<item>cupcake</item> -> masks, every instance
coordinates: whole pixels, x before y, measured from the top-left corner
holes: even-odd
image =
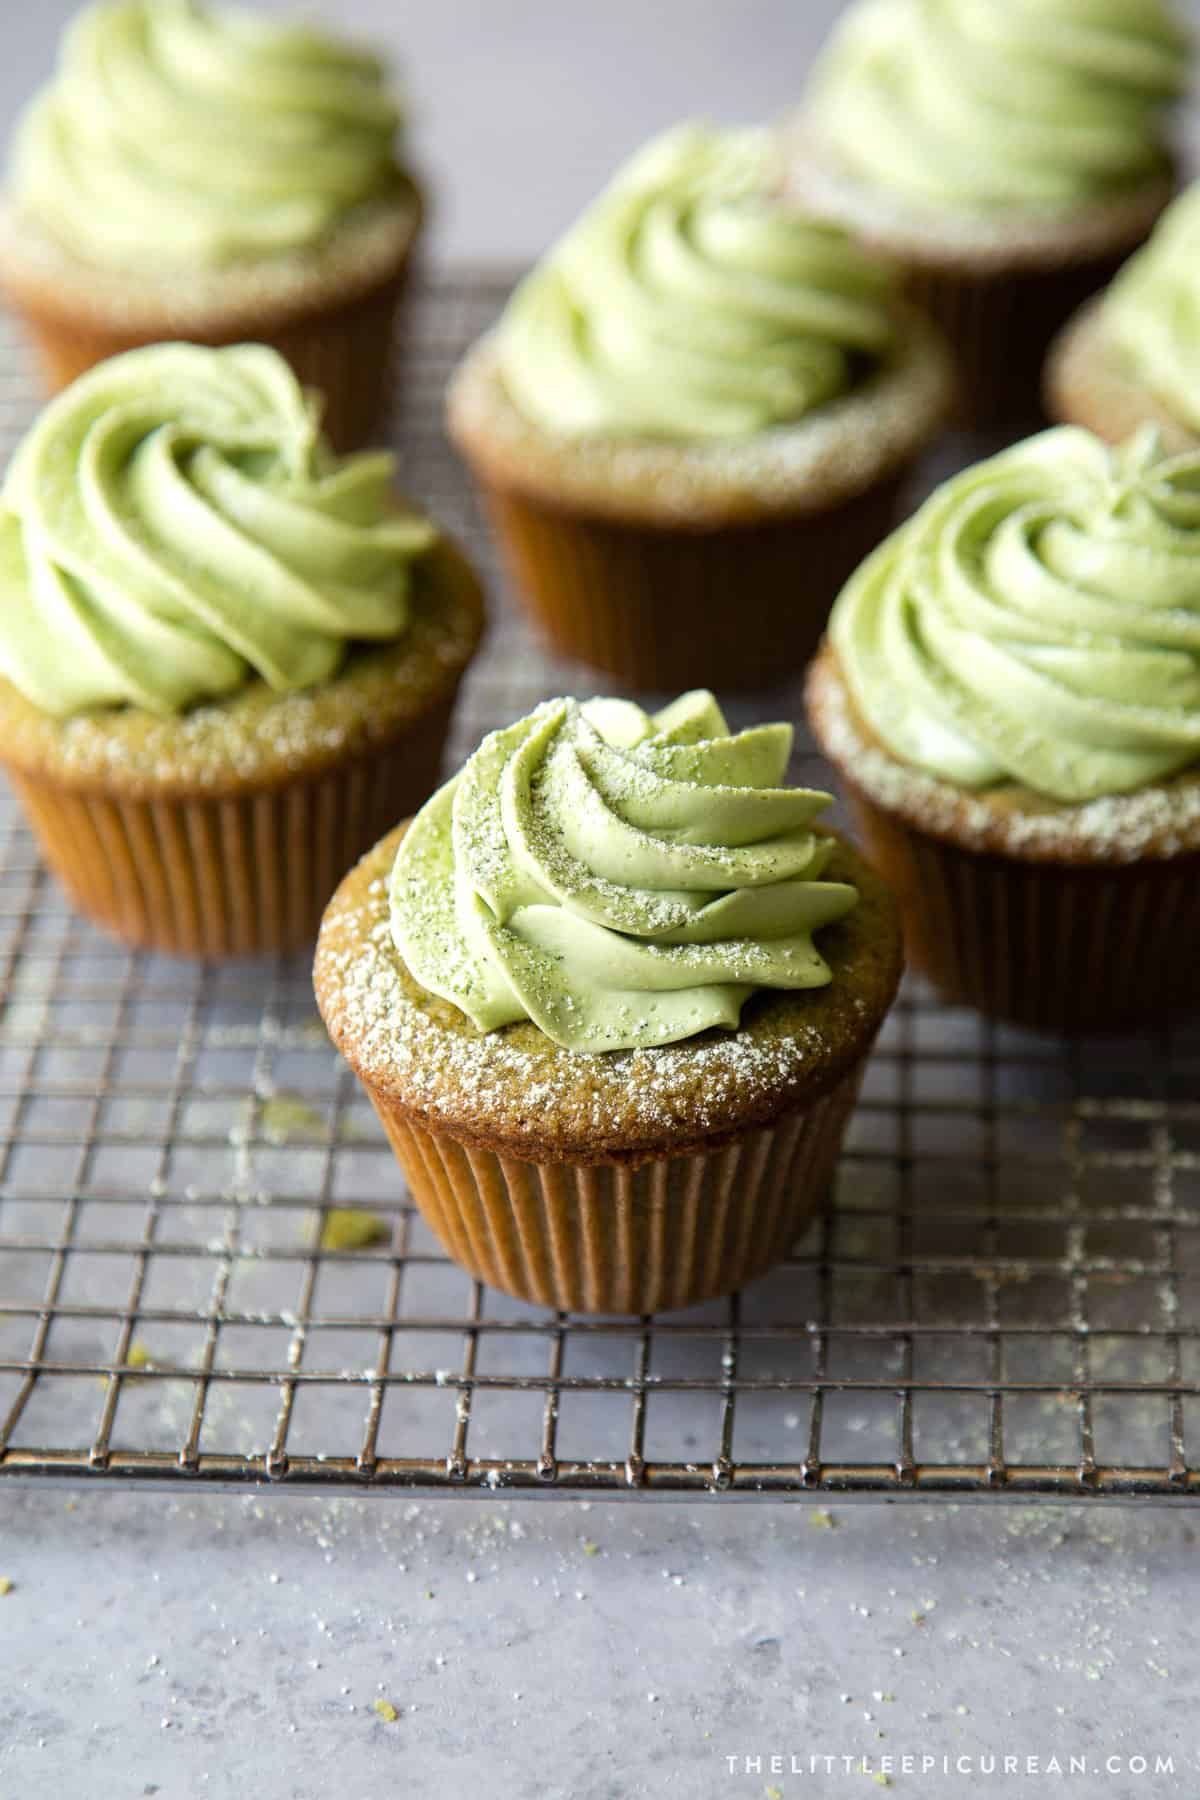
[[[1200,184],[1173,201],[1146,247],[1133,256],[1103,295],[1080,310],[1053,347],[1046,369],[1046,409],[1061,422],[1082,425],[1113,443],[1120,443],[1143,424],[1155,425],[1167,450],[1181,451],[1200,447]]]
[[[417,806],[435,786],[455,689],[480,635],[483,606],[475,577],[455,549],[393,493],[393,458],[381,451],[337,459],[321,438],[318,409],[278,354],[258,345],[219,349],[167,343],[127,353],[90,371],[50,403],[15,453],[0,499],[0,760],[52,868],[80,910],[130,944],[204,957],[291,950],[310,942],[335,881],[403,806]]]
[[[682,683],[758,688],[800,667],[811,652],[841,581],[893,523],[898,489],[948,407],[948,363],[938,337],[898,300],[896,276],[836,229],[790,216],[771,197],[780,172],[768,133],[683,126],[648,145],[519,287],[497,326],[471,350],[453,378],[448,401],[449,430],[472,468],[516,586],[551,645],[636,687],[670,690]]]
[[[1041,365],[1049,340],[1081,303],[1105,284],[1148,233],[1174,190],[1174,164],[1167,135],[1169,105],[1185,88],[1189,70],[1189,39],[1167,0],[972,0],[947,6],[940,0],[856,0],[817,65],[804,104],[786,128],[789,191],[798,204],[854,230],[866,244],[906,265],[912,295],[944,329],[958,354],[963,422],[980,428],[1027,421],[1038,414]]]
[[[151,342],[178,339],[213,345],[265,341],[286,357],[300,379],[326,394],[326,433],[343,450],[371,440],[387,411],[389,359],[398,300],[422,212],[418,188],[396,160],[398,112],[378,60],[315,29],[192,0],[97,0],[67,28],[55,77],[28,107],[15,133],[7,195],[0,218],[0,280],[28,328],[52,392],[113,354]]]
[[[868,1052],[898,985],[901,949],[893,905],[881,882],[849,846],[815,824],[829,796],[781,786],[791,747],[791,727],[767,724],[732,736],[711,693],[692,691],[653,716],[629,702],[553,700],[491,737],[422,810],[376,846],[339,887],[322,924],[315,967],[316,995],[329,1032],[376,1107],[419,1207],[442,1244],[470,1274],[535,1304],[593,1312],[648,1313],[731,1291],[785,1256],[809,1213],[824,1199]]]
[[[1153,1027],[1200,1004],[1200,451],[1167,457],[1151,430],[1115,450],[1082,429],[1063,427],[1041,434],[951,479],[851,580],[835,607],[826,644],[809,672],[808,705],[816,740],[840,773],[867,848],[899,896],[909,956],[946,998],[1025,1025],[1071,1031]]]

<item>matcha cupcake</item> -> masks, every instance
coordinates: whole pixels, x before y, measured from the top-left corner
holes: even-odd
[[[450,384],[448,428],[473,470],[518,590],[553,647],[641,688],[671,689],[681,684],[760,687],[798,669],[812,650],[840,582],[892,524],[901,481],[939,426],[949,400],[948,362],[939,339],[899,299],[896,275],[837,230],[790,216],[771,196],[781,172],[768,133],[683,126],[646,146],[518,289],[496,328],[471,350]]]
[[[808,708],[818,742],[840,772],[868,850],[899,895],[910,957],[948,998],[1021,1023],[1067,1031],[1155,1027],[1200,1005],[1200,450],[1168,457],[1150,430],[1115,450],[1084,430],[1064,427],[1039,435],[952,479],[858,572],[836,604],[826,645],[809,673]]]
[[[456,550],[394,494],[391,455],[372,452],[338,460],[320,436],[318,408],[277,353],[257,345],[215,349],[170,343],[127,353],[90,371],[50,403],[16,452],[0,497],[0,759],[51,866],[80,910],[131,944],[212,957],[294,949],[310,942],[337,877],[402,807],[416,807],[434,787],[457,684],[481,634],[482,604],[476,579]]]
[[[651,717],[630,702],[554,700],[486,739],[464,769],[347,875],[323,921],[315,966],[316,995],[330,1034],[374,1101],[421,1211],[449,1253],[473,1275],[532,1302],[576,1311],[645,1313],[729,1292],[785,1256],[810,1211],[824,1199],[867,1056],[901,973],[899,935],[889,895],[858,854],[815,824],[829,796],[781,786],[791,747],[791,727],[768,724],[732,736],[711,693],[694,692]]]
[[[1113,443],[1120,443],[1142,424],[1156,425],[1166,448],[1177,451],[1200,447],[1200,185],[1193,186],[1172,203],[1145,248],[1132,257],[1102,296],[1079,311],[1052,348],[1046,371],[1046,408],[1056,419],[1088,428]]]
[[[1041,362],[1055,332],[1145,238],[1173,192],[1175,169],[1168,133],[1170,104],[1184,91],[1189,75],[1190,39],[1167,0],[856,0],[818,63],[802,106],[787,127],[788,187],[797,204],[845,226],[908,268],[911,294],[944,329],[958,355],[963,422],[982,427],[1027,421],[1038,415]]]
[[[286,23],[196,0],[96,0],[67,28],[55,77],[31,103],[17,127],[0,230],[0,280],[26,323],[53,392],[108,356],[145,343],[176,338],[220,346],[252,339],[278,348],[302,380],[327,395],[326,433],[339,449],[370,441],[386,416],[389,363],[397,305],[422,211],[419,190],[397,159],[398,109],[377,59],[306,24]]]

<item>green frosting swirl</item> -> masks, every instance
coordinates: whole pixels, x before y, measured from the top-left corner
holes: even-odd
[[[336,459],[320,437],[317,406],[276,352],[254,345],[218,350],[166,343],[130,352],[95,367],[52,401],[15,453],[5,482],[0,509],[0,671],[35,705],[56,716],[123,702],[163,714],[231,693],[254,672],[276,690],[306,688],[334,674],[351,640],[392,640],[406,630],[413,559],[434,540],[430,524],[399,513],[392,492],[394,458],[383,452]]]
[[[1168,0],[859,0],[832,38],[814,77],[809,115],[846,167],[885,191],[922,205],[968,211],[1069,209],[1137,184],[1164,169],[1164,108],[1186,87],[1190,43]]]
[[[1200,433],[1200,183],[1188,189],[1167,210],[1147,246],[1128,261],[1109,288],[1102,304],[1106,337],[1130,372],[1164,403],[1169,412]]]
[[[835,605],[830,630],[846,680],[865,720],[896,757],[971,789],[1013,779],[1050,798],[1072,804],[1135,790],[1200,758],[1200,451],[1167,458],[1150,430],[1115,451],[1086,431],[1065,427],[1043,433],[951,479],[860,568]]]
[[[756,988],[803,989],[827,985],[831,971],[812,943],[812,933],[848,912],[858,899],[854,887],[821,879],[835,841],[810,829],[829,796],[780,786],[791,751],[791,727],[771,724],[732,735],[712,694],[694,691],[652,717],[630,702],[552,700],[521,721],[486,738],[464,769],[427,802],[406,833],[390,881],[394,943],[421,985],[456,1004],[483,1032],[530,1018],[558,1045],[587,1052],[651,1046],[685,1039],[714,1026],[737,1027],[743,1002]]]
[[[868,364],[886,354],[893,340],[896,277],[835,227],[804,220],[778,206],[770,196],[778,174],[769,135],[755,130],[723,132],[684,125],[649,143],[515,292],[497,330],[501,377],[518,408],[534,422],[568,437],[616,434],[703,440],[745,436],[800,417],[849,389]]]
[[[17,203],[76,255],[103,265],[204,267],[310,249],[326,239],[349,210],[390,192],[398,180],[392,145],[398,120],[379,62],[305,25],[274,22],[240,10],[208,7],[197,0],[97,0],[66,31],[56,77],[28,109],[17,133],[12,183]]]

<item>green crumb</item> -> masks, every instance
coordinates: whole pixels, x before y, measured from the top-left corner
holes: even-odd
[[[390,1242],[392,1233],[388,1221],[368,1211],[353,1209],[336,1209],[325,1216],[320,1235],[320,1247],[325,1250],[340,1251],[355,1250]]]
[[[765,1787],[765,1791],[766,1800],[783,1800],[782,1792],[778,1787],[773,1785]]]
[[[432,1600],[435,1598],[435,1594],[434,1590],[427,1588],[424,1592],[425,1599]]]
[[[582,1551],[586,1556],[594,1558],[599,1554],[599,1545],[588,1539],[582,1541]]]
[[[876,1784],[882,1787],[889,1787],[892,1785],[890,1777],[885,1772],[877,1772],[873,1778]]]
[[[275,1145],[285,1145],[295,1138],[325,1138],[328,1134],[327,1121],[322,1113],[298,1096],[286,1093],[280,1093],[271,1096],[262,1102],[258,1121],[262,1138]]]
[[[395,1723],[399,1716],[397,1709],[389,1700],[381,1697],[376,1699],[372,1702],[373,1710],[385,1723]]]
[[[4,1576],[0,1578],[0,1597],[5,1597],[12,1593],[15,1585],[11,1577]]]
[[[926,1615],[921,1612],[915,1611],[910,1614],[911,1621],[914,1626],[923,1626],[926,1621]]]
[[[329,1137],[328,1121],[320,1111],[296,1094],[281,1092],[262,1098],[250,1094],[241,1102],[229,1134],[229,1141],[235,1147],[247,1146],[256,1135],[269,1144],[282,1147],[295,1139],[322,1141]]]
[[[835,1529],[835,1518],[828,1510],[820,1509],[809,1514],[809,1525],[814,1529],[829,1530]]]
[[[143,1341],[134,1339],[128,1347],[124,1361],[124,1368],[130,1371],[152,1371],[159,1366],[153,1354]],[[128,1383],[138,1379],[137,1373],[127,1373],[124,1378]],[[109,1377],[101,1376],[97,1378],[101,1386],[108,1386]]]

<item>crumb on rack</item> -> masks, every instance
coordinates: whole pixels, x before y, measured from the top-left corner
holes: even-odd
[[[336,1209],[325,1215],[320,1234],[320,1246],[323,1250],[344,1251],[361,1249],[389,1242],[391,1238],[390,1223],[378,1215],[362,1209]]]

